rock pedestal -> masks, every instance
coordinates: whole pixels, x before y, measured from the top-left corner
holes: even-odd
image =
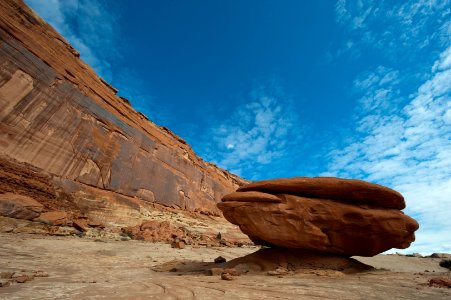
[[[372,256],[393,248],[407,248],[415,239],[414,232],[419,226],[417,222],[399,210],[406,206],[402,195],[395,191],[382,186],[358,180],[319,177],[315,178],[299,177],[297,178],[270,180],[251,183],[224,197],[218,206],[223,212],[225,218],[235,224],[257,244],[271,246],[311,250],[347,256]]]

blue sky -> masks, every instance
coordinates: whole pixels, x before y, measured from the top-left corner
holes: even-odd
[[[451,0],[384,1],[368,0],[345,1],[150,1],[26,0],[44,19],[55,27],[81,54],[82,58],[132,102],[133,106],[158,124],[166,126],[185,139],[201,157],[248,179],[263,179],[281,177],[327,175],[361,179],[389,186],[403,193],[407,202],[406,213],[416,218],[421,226],[415,243],[407,252],[451,252],[451,219],[449,215],[451,204]]]

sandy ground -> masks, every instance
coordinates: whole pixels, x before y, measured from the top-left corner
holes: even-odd
[[[377,268],[376,270],[346,275],[339,272],[323,272],[311,270],[290,275],[279,276],[269,276],[265,273],[237,276],[231,281],[221,280],[220,276],[205,276],[205,270],[211,267],[213,259],[220,255],[229,260],[246,255],[259,249],[254,247],[231,248],[225,247],[218,248],[194,247],[188,246],[184,249],[174,249],[165,244],[136,241],[97,240],[84,238],[2,233],[0,237],[0,271],[30,272],[40,270],[49,273],[48,277],[36,278],[31,281],[0,288],[0,299],[213,299],[217,297],[224,299],[411,299],[451,299],[451,289],[428,286],[427,281],[434,276],[451,276],[450,272],[438,265],[440,259],[410,257],[393,255],[382,255],[371,258],[357,258]],[[168,271],[174,267],[178,270]]]

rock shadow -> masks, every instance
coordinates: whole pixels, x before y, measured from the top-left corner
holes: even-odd
[[[209,270],[213,268],[234,269],[242,274],[251,273],[255,274],[262,273],[270,273],[276,271],[280,271],[283,273],[300,273],[314,270],[337,271],[346,274],[351,274],[373,270],[373,267],[360,262],[352,258],[316,252],[295,249],[281,248],[264,248],[242,257],[236,258],[230,261],[222,263],[191,261],[186,261],[174,260],[154,267],[152,270],[162,272],[173,272],[180,275],[191,274],[207,274]]]

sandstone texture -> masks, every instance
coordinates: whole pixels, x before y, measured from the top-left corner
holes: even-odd
[[[386,208],[392,208],[400,210],[405,209],[405,204],[403,196],[399,193],[393,190],[383,186],[359,180],[328,177],[318,177],[313,179],[306,177],[297,177],[293,178],[286,178],[271,180],[266,180],[255,182],[239,188],[237,191],[241,192],[248,191],[257,191],[272,194],[288,194],[311,198],[320,198],[341,201],[352,204],[364,204],[373,205]]]
[[[392,248],[406,248],[415,240],[414,233],[419,226],[415,220],[405,215],[397,208],[405,207],[403,198],[400,194],[385,187],[361,181],[335,178],[305,178],[282,179],[252,183],[239,189],[238,191],[225,196],[222,203],[218,204],[226,219],[235,224],[257,244],[263,245],[312,250],[348,256],[372,256]]]
[[[216,215],[221,214],[216,205],[222,196],[235,190],[246,181],[199,158],[185,141],[166,128],[158,126],[131,107],[129,101],[117,95],[118,91],[103,80],[86,64],[81,60],[77,51],[20,0],[5,0],[0,3],[0,193],[11,192],[31,197],[44,205],[44,212],[64,210],[77,215],[88,215],[91,220],[106,223],[111,222],[122,226],[135,225],[146,219],[146,213],[154,203],[177,209]]]

